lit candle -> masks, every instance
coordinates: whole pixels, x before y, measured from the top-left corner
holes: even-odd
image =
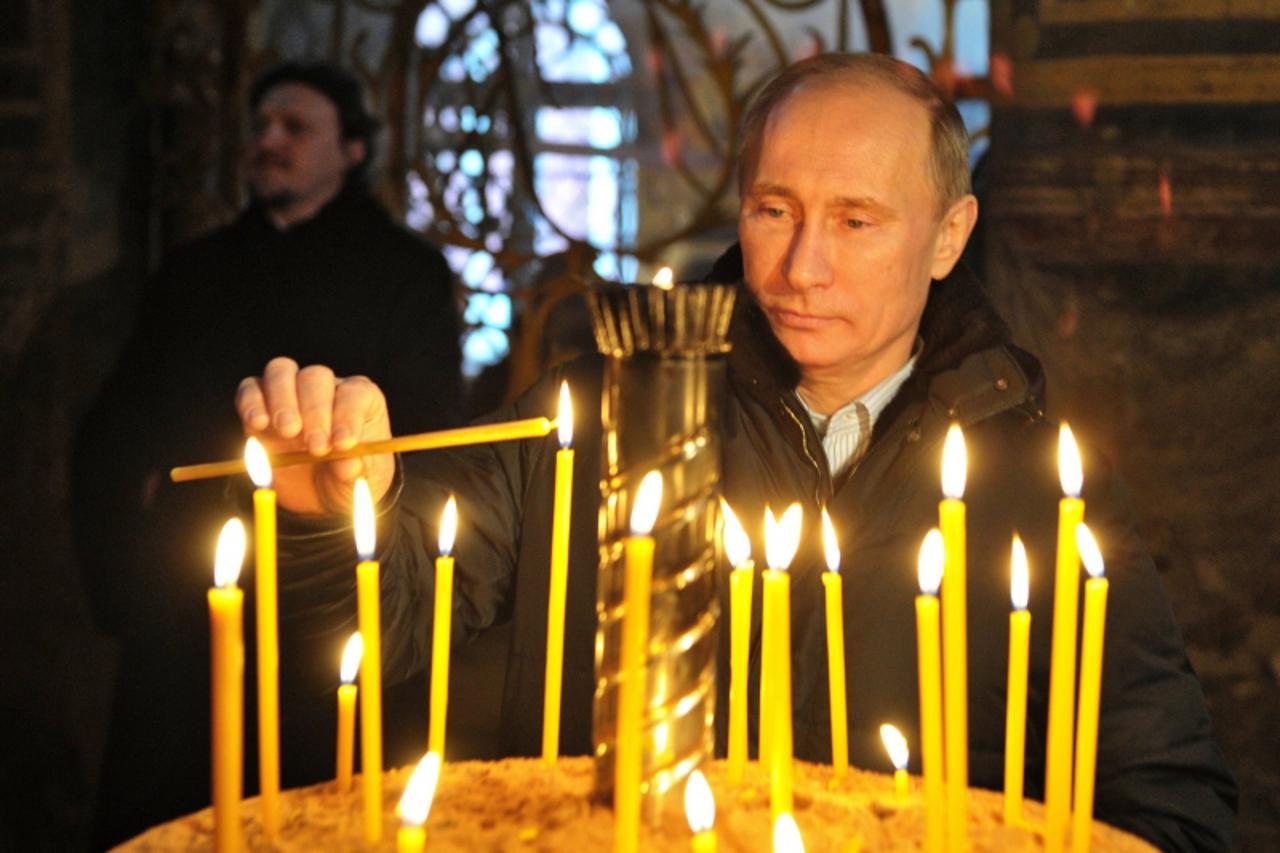
[[[430,750],[418,763],[409,778],[398,805],[401,822],[397,835],[397,853],[422,853],[425,846],[425,823],[432,805],[441,769],[441,755]]]
[[[643,732],[650,598],[654,545],[651,534],[660,506],[663,486],[661,474],[653,470],[645,476],[637,490],[630,521],[631,533],[625,543],[624,611],[616,743],[614,802],[615,806],[614,851],[633,853],[638,848],[643,750]]]
[[[554,764],[558,755],[562,684],[565,612],[569,537],[574,459],[572,405],[567,382],[562,382],[557,420],[560,446],[556,456],[548,610],[547,651],[545,672],[542,752],[545,763]]]
[[[696,769],[690,775],[686,784],[684,801],[687,821],[693,834],[691,845],[692,853],[717,853],[717,838],[714,831],[715,807],[714,797],[710,787],[701,771]]]
[[[672,269],[667,266],[662,266],[655,274],[652,280],[652,284],[660,289],[667,290],[673,289],[674,285],[674,275]]]
[[[1083,476],[1079,451],[1070,429],[1064,422],[1061,426],[1058,452],[1060,480],[1064,495],[1060,502],[1056,561],[1047,742],[1045,797],[1046,847],[1051,851],[1061,850],[1064,843],[1066,826],[1071,807],[1072,740],[1079,575],[1079,558],[1074,529],[1083,521],[1085,505],[1080,498]]]
[[[942,721],[939,604],[937,595],[943,576],[944,548],[940,531],[935,528],[927,534],[920,549],[918,561],[918,579],[921,593],[916,599],[919,692],[921,724],[921,753],[926,805],[926,830],[925,849],[931,853],[941,853],[944,846],[946,812],[943,767],[943,736]]]
[[[382,838],[382,740],[380,626],[380,565],[373,559],[376,546],[376,523],[370,491],[364,478],[358,478],[354,490],[354,520],[356,543],[360,561],[357,566],[358,624],[364,643],[364,653],[360,668],[362,777],[365,839],[367,843],[376,843]]]
[[[942,584],[945,741],[948,836],[950,850],[957,853],[967,848],[968,752],[967,717],[966,539],[964,492],[966,476],[966,455],[963,435],[958,425],[952,423],[945,440],[942,470],[942,488],[944,497],[939,506],[940,528],[945,550],[945,564]]]
[[[1005,760],[1004,820],[1007,825],[1014,825],[1021,821],[1022,814],[1026,712],[1028,675],[1029,639],[1031,615],[1027,609],[1029,594],[1028,564],[1025,548],[1019,536],[1015,533],[1012,543],[1011,572],[1011,595],[1013,610],[1010,615]]]
[[[438,539],[439,555],[435,562],[435,605],[434,609],[428,743],[428,751],[443,756],[444,752],[448,699],[451,635],[451,612],[454,570],[454,559],[451,555],[454,544],[457,525],[457,508],[455,499],[451,494],[442,513]]]
[[[1077,719],[1072,839],[1073,853],[1087,853],[1091,837],[1098,729],[1105,623],[1109,583],[1104,574],[1104,563],[1098,546],[1088,527],[1082,522],[1077,527],[1076,537],[1080,556],[1090,577],[1085,584],[1085,599],[1081,654],[1079,700]]]
[[[221,853],[240,849],[240,827],[239,812],[242,771],[244,653],[243,634],[243,594],[236,584],[245,552],[246,538],[242,522],[236,517],[225,522],[218,539],[215,562],[215,585],[208,593],[211,632],[213,808],[214,814],[215,849]]]
[[[276,492],[272,489],[272,469],[266,452],[258,439],[250,436],[245,445],[245,466],[256,487],[253,494],[255,530],[255,574],[260,804],[263,832],[269,839],[278,836],[280,775],[279,756],[279,666],[277,626]]]
[[[793,809],[793,750],[792,745],[790,589],[789,567],[798,547],[802,524],[802,507],[794,502],[776,522],[771,511],[766,507],[765,526],[765,544],[768,569],[762,573],[764,602],[763,623],[763,670],[768,679],[768,697],[770,740],[768,760],[770,772],[772,814],[774,818]]]
[[[895,770],[894,781],[896,797],[900,804],[908,799],[909,783],[907,768],[909,757],[909,751],[905,738],[897,728],[890,724],[882,724],[880,728],[881,737]]]
[[[830,706],[831,739],[834,780],[842,779],[848,770],[848,742],[846,692],[846,671],[844,649],[843,601],[839,545],[834,528],[825,506],[822,511],[824,551],[829,571],[822,576],[825,594]]]
[[[752,608],[754,564],[751,558],[750,541],[736,516],[727,503],[722,501],[724,547],[731,564],[730,585],[731,649],[730,702],[728,736],[727,770],[729,781],[734,784],[741,784],[748,753],[747,727],[750,629]]]
[[[354,761],[354,741],[355,709],[358,691],[354,682],[363,652],[362,635],[357,631],[352,634],[344,649],[340,671],[341,683],[337,691],[338,717],[336,772],[337,790],[345,794],[351,789]]]
[[[773,832],[773,853],[804,853],[805,848],[797,825],[791,813],[784,813],[779,815],[774,819]]]

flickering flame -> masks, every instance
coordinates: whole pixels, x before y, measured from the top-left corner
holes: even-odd
[[[1104,562],[1097,541],[1085,523],[1081,522],[1077,525],[1076,532],[1077,545],[1082,562],[1091,578],[1099,578],[1104,576],[1105,571]]]
[[[567,381],[563,381],[561,385],[557,418],[558,437],[561,448],[567,449],[572,445],[573,435],[573,409]]]
[[[633,536],[649,536],[656,521],[662,497],[663,483],[661,472],[654,470],[647,473],[641,482],[636,494],[635,503],[632,510],[630,527]]]
[[[958,424],[953,423],[949,429],[944,444],[942,471],[942,492],[947,499],[962,499],[965,487],[967,465],[965,444],[963,434]]]
[[[246,546],[246,535],[244,526],[240,519],[233,517],[226,522],[222,528],[217,541],[214,572],[215,586],[223,588],[235,585],[240,573]]]
[[[673,271],[670,267],[664,266],[655,275],[652,282],[656,287],[665,290],[673,289],[674,283]]]
[[[355,482],[353,497],[353,506],[356,548],[361,560],[372,560],[376,549],[376,522],[371,495],[367,481],[362,477]]]
[[[1019,535],[1015,533],[1012,540],[1011,557],[1011,598],[1014,609],[1021,611],[1027,609],[1029,596],[1029,574],[1027,557],[1025,547]]]
[[[737,567],[744,566],[751,558],[751,543],[736,515],[727,502],[722,499],[721,504],[723,523],[723,539],[725,551],[732,566]]]
[[[260,441],[255,437],[251,437],[246,440],[244,458],[246,468],[251,479],[257,488],[263,489],[272,487],[272,470],[268,455]]]
[[[403,826],[421,826],[427,818],[433,801],[441,767],[441,755],[435,752],[428,752],[416,766],[407,783],[399,803],[399,812]]]
[[[823,540],[825,557],[828,568],[831,572],[838,572],[840,567],[841,555],[837,536],[826,507],[822,511]]]
[[[882,724],[880,728],[881,737],[893,765],[897,770],[906,770],[909,758],[909,751],[905,738],[897,728],[890,724]]]
[[[773,853],[804,853],[805,848],[797,825],[791,813],[784,812],[775,819],[773,833]]]
[[[362,635],[358,631],[352,633],[344,648],[340,670],[340,679],[343,684],[349,684],[353,682],[357,674],[363,654],[364,646]]]
[[[443,556],[450,556],[455,542],[458,519],[457,505],[455,497],[451,494],[442,512],[438,540],[439,553]]]
[[[918,581],[922,594],[931,595],[937,595],[941,582],[944,570],[944,560],[945,556],[943,539],[939,529],[933,528],[926,535],[920,548],[918,560]]]
[[[803,517],[803,511],[799,503],[792,503],[778,520],[774,519],[771,509],[766,508],[765,527],[765,540],[766,560],[770,569],[784,571],[788,569],[798,548]]]
[[[686,815],[691,831],[696,834],[711,830],[714,824],[715,814],[715,803],[712,791],[702,772],[695,769],[690,775],[686,784],[684,800]]]
[[[1077,444],[1072,432],[1067,423],[1063,422],[1060,427],[1059,452],[1058,450],[1060,479],[1063,493],[1069,497],[1078,498],[1081,492],[1083,476],[1081,460]]]

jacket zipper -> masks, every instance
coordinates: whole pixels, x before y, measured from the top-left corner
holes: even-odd
[[[799,417],[785,400],[780,401],[783,409],[796,425],[800,432],[804,454],[813,467],[817,477],[817,485],[814,492],[814,498],[816,506],[822,506],[824,502],[822,497],[823,473],[823,467],[811,452],[808,440],[808,433]]]

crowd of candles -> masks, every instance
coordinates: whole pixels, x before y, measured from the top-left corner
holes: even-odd
[[[1074,439],[1064,423],[1059,440],[1059,465],[1064,497],[1060,503],[1052,645],[1044,824],[1030,827],[1022,811],[1030,616],[1028,607],[1029,571],[1025,549],[1015,533],[1012,545],[1004,796],[1004,822],[1042,832],[1048,851],[1064,850],[1069,835],[1074,853],[1087,851],[1091,829],[1107,587],[1099,547],[1083,522],[1082,471]],[[916,610],[920,742],[926,850],[960,853],[968,848],[967,694],[965,600],[965,452],[962,432],[953,424],[944,445],[939,527],[926,533],[919,552]],[[769,774],[774,850],[803,850],[793,811],[790,569],[804,527],[801,507],[796,503],[778,515],[765,510],[758,758]],[[360,704],[364,839],[373,844],[382,838],[381,636],[375,514],[368,486],[361,478],[354,490],[358,629],[344,649],[338,698],[336,784],[349,791],[353,781],[355,709]],[[645,680],[655,524],[662,502],[663,478],[652,470],[634,492],[630,534],[625,543],[624,604],[614,782],[614,850],[629,853],[638,847],[643,779]],[[246,545],[244,526],[232,518],[219,538],[209,603],[212,639],[212,790],[216,850],[239,849],[243,726],[243,594],[236,585]],[[273,840],[280,828],[278,669],[276,597],[276,504],[269,457],[255,438],[246,444],[245,464],[254,484],[260,809],[262,832]],[[436,560],[428,751],[410,777],[399,805],[398,850],[419,852],[444,756],[457,506],[451,495],[442,515]],[[563,385],[557,422],[561,447],[556,456],[544,705],[543,760],[550,767],[558,758],[570,509],[573,473],[572,410],[567,385]],[[726,784],[741,787],[748,755],[748,663],[755,568],[749,539],[732,507],[721,502],[722,546],[729,563],[730,669]],[[824,508],[820,526],[827,569],[823,574],[834,788],[846,777],[849,760],[841,558],[838,534]],[[702,773],[695,771],[686,782],[685,803],[694,852],[716,850],[714,796]],[[887,723],[880,730],[894,770],[892,799],[902,806],[910,802],[907,737]],[[1078,695],[1075,688],[1078,591],[1081,559],[1087,570]],[[493,440],[496,425],[487,425],[475,441]]]

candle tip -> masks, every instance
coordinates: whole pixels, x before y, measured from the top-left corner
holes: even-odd
[[[559,443],[562,449],[567,449],[572,445],[573,437],[573,409],[567,381],[562,381],[560,392],[558,409],[556,421],[558,432]]]
[[[357,552],[362,560],[372,560],[376,549],[376,522],[370,490],[366,479],[360,476],[354,485],[353,498],[354,521]]]
[[[723,526],[723,541],[726,554],[732,566],[737,567],[745,565],[751,558],[751,544],[737,516],[728,503],[722,498],[720,503],[722,512]]]
[[[362,634],[357,631],[352,633],[344,647],[340,669],[340,681],[344,684],[349,684],[353,682],[357,674],[363,655],[364,646]]]
[[[933,528],[926,535],[921,545],[918,558],[918,582],[922,593],[926,595],[936,595],[940,586],[944,570],[944,562],[945,558],[944,543],[939,529]]]
[[[216,548],[215,565],[215,586],[222,588],[235,585],[241,570],[246,548],[246,532],[242,521],[236,516],[227,521],[221,529]]]
[[[435,793],[441,766],[441,755],[435,752],[428,752],[420,761],[412,773],[406,785],[399,804],[399,811],[403,825],[420,827],[425,821],[429,813]]]
[[[649,536],[654,526],[661,503],[663,488],[662,474],[654,469],[646,474],[637,490],[631,516],[631,534],[637,536]]]
[[[1014,533],[1011,548],[1011,598],[1014,609],[1021,611],[1027,609],[1029,598],[1029,573],[1027,556],[1025,547],[1019,535]]]
[[[1064,494],[1070,497],[1077,498],[1081,495],[1083,476],[1081,459],[1077,443],[1069,426],[1065,421],[1060,424],[1059,449],[1058,448],[1060,482]]]
[[[458,520],[458,515],[456,498],[451,493],[442,512],[438,541],[439,554],[443,556],[449,556],[452,552],[455,543]]]
[[[829,572],[839,572],[840,567],[841,555],[838,539],[826,507],[824,506],[821,512],[823,533],[824,553]]]
[[[880,726],[880,732],[882,740],[896,770],[906,770],[909,759],[909,751],[905,738],[897,728],[891,724],[886,723]]]
[[[957,423],[952,423],[948,430],[944,444],[942,472],[942,492],[947,499],[962,499],[964,494],[967,469],[966,448],[962,430]]]
[[[715,814],[714,795],[705,777],[700,770],[695,769],[690,775],[686,784],[684,801],[687,820],[692,832],[696,834],[711,830],[714,824]]]
[[[246,440],[244,455],[245,466],[250,478],[258,489],[271,488],[273,475],[272,467],[267,452],[257,437],[251,437]]]
[[[1076,528],[1076,540],[1081,560],[1091,578],[1099,578],[1104,576],[1105,571],[1104,562],[1097,542],[1091,531],[1085,523],[1081,521]]]

